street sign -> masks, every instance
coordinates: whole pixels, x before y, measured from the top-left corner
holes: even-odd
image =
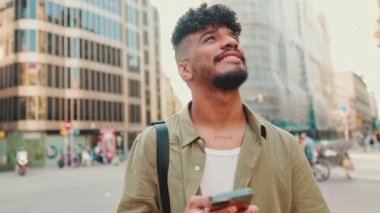
[[[342,102],[341,102],[338,107],[339,112],[341,115],[342,116],[346,116],[348,113],[348,107],[346,103]]]

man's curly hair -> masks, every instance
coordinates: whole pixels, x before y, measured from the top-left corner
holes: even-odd
[[[241,25],[237,21],[237,17],[235,12],[226,6],[218,4],[207,7],[207,3],[203,3],[199,8],[195,9],[191,8],[179,19],[175,28],[172,34],[171,42],[174,48],[188,35],[192,33],[200,31],[210,26],[215,27],[220,27],[225,26],[229,28],[233,33],[239,36],[241,31]]]

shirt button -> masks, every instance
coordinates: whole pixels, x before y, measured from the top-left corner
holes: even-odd
[[[198,139],[197,142],[200,144],[202,144],[203,140],[202,139]]]
[[[199,171],[200,169],[200,167],[199,166],[195,166],[194,170],[195,168],[195,171]]]

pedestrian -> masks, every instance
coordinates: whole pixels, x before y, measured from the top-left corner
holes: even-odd
[[[199,8],[188,10],[178,21],[172,35],[172,41],[179,74],[191,90],[192,100],[183,110],[166,121],[169,132],[170,144],[168,182],[171,212],[207,212],[210,205],[209,196],[234,189],[249,187],[255,192],[250,205],[244,212],[261,212],[265,213],[314,212],[330,212],[303,152],[299,147],[297,139],[290,134],[276,127],[255,113],[246,105],[242,103],[239,88],[248,76],[244,52],[239,42],[241,26],[237,21],[235,12],[223,5],[209,6],[204,2]],[[139,134],[135,140],[129,155],[125,177],[123,193],[117,212],[162,212],[156,166],[156,131],[154,127],[149,127]],[[236,212],[236,206],[230,206],[220,212]]]
[[[375,133],[369,132],[364,140],[364,151],[367,151],[371,149],[372,150],[376,150],[378,145],[377,139],[375,135],[373,134]]]
[[[315,143],[313,139],[304,132],[300,135],[301,144],[302,142],[303,146],[303,149],[307,159],[308,160],[310,165],[312,165],[316,160],[317,155],[315,147]]]

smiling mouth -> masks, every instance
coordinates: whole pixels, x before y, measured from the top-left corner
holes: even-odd
[[[245,64],[245,57],[238,52],[236,51],[227,51],[229,52],[224,52],[220,54],[219,54],[214,58],[214,62],[216,63],[221,61],[226,62],[241,62]]]

